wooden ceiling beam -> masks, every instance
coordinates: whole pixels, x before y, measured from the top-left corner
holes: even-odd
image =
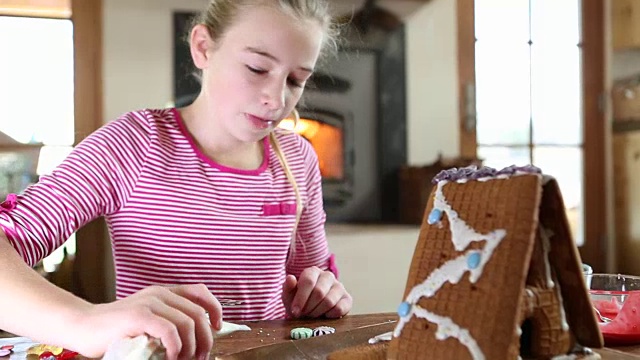
[[[71,0],[2,0],[0,3],[0,16],[14,16],[67,19],[71,18]]]

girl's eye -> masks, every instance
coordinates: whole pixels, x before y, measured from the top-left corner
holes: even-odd
[[[267,73],[268,73],[268,71],[248,65],[246,65],[247,69],[251,72],[258,75],[263,75]],[[300,81],[294,78],[290,77],[286,80],[291,86],[296,87],[303,87],[303,85],[304,81]]]
[[[268,71],[262,69],[251,67],[253,66],[246,65],[247,69],[253,73],[258,74],[264,74]]]
[[[288,81],[291,86],[298,87],[302,87],[302,83],[304,82],[301,82],[295,79],[291,78],[289,78]]]

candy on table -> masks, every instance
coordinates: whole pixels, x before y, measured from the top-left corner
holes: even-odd
[[[75,358],[78,354],[77,352],[65,349],[63,349],[62,353],[56,356],[56,360],[64,360],[75,359]]]
[[[313,330],[309,328],[306,328],[302,327],[300,328],[295,328],[291,330],[290,334],[292,339],[296,340],[309,338],[313,335]]]
[[[60,354],[64,351],[62,347],[42,344],[41,344],[37,344],[32,346],[27,350],[27,355],[35,355],[39,356],[44,353],[48,352],[55,356]]]
[[[56,355],[55,355],[49,351],[46,351],[40,355],[38,359],[41,360],[68,360],[73,359],[79,354],[76,352],[64,349],[60,354]]]
[[[324,335],[331,334],[335,333],[335,328],[327,326],[322,326],[318,327],[313,330],[313,336],[320,336]]]
[[[27,355],[32,355],[38,356],[38,360],[63,360],[74,359],[79,353],[69,350],[65,349],[61,347],[57,346],[42,344],[37,344],[30,347],[27,351]]]
[[[46,351],[42,353],[41,353],[38,358],[40,360],[57,360],[55,355],[51,352],[50,351]]]
[[[0,347],[0,357],[2,357],[9,356],[13,351],[14,345],[4,345]]]

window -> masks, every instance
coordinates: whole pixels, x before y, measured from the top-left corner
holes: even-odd
[[[74,140],[74,93],[73,26],[71,20],[0,16],[0,34],[12,34],[0,37],[0,81],[0,132],[0,197],[5,198],[8,193],[18,193],[31,183],[37,180],[38,176],[48,173],[64,159],[71,150]],[[73,234],[66,245],[60,248],[43,261],[44,269],[50,272],[62,259],[64,248],[71,254],[75,252],[75,238]]]
[[[499,168],[510,165],[532,163],[557,178],[562,191],[567,213],[576,243],[581,246],[584,242],[583,189],[583,136],[581,48],[580,0],[475,0],[475,27],[476,41],[475,56],[477,119],[476,131],[478,148],[477,153],[487,166]]]

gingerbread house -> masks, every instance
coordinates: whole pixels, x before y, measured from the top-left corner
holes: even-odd
[[[557,356],[580,353],[589,358],[589,348],[601,348],[603,342],[582,274],[580,257],[571,235],[560,190],[555,179],[542,174],[538,168],[513,166],[500,170],[484,167],[445,170],[436,176],[421,228],[420,235],[413,257],[403,298],[398,310],[399,319],[389,343],[358,346],[331,354],[328,359],[493,359],[550,359]]]

